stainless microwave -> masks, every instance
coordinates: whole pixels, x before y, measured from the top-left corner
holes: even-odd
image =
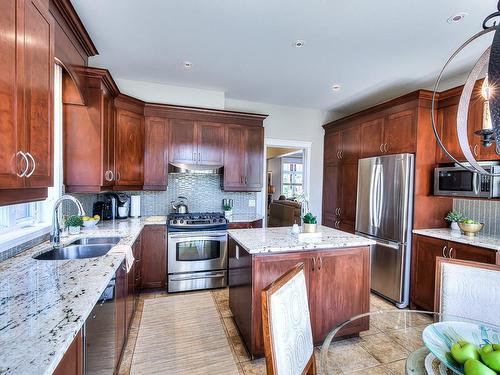
[[[486,175],[481,175],[476,172],[472,172],[459,166],[449,166],[447,167],[437,167],[434,171],[434,195],[464,197],[489,198],[496,198],[500,197],[500,177],[493,177]],[[500,165],[496,162],[480,163],[485,170],[491,173],[500,173]]]

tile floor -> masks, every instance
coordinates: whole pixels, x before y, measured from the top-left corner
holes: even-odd
[[[420,338],[422,329],[429,321],[426,317],[422,317],[422,321],[416,321],[415,326],[402,332],[395,327],[395,322],[381,316],[371,320],[372,324],[369,331],[364,332],[358,337],[338,342],[332,348],[332,356],[335,356],[335,367],[339,374],[361,374],[372,375],[385,374],[392,375],[405,373],[405,357],[409,351],[417,349],[423,345]],[[263,358],[255,360],[251,359],[241,339],[232,317],[229,307],[228,289],[220,289],[211,291],[229,342],[233,357],[241,375],[266,375],[265,361]],[[129,375],[135,345],[140,324],[145,299],[166,297],[166,292],[155,292],[141,295],[131,327],[119,373],[121,375]],[[381,298],[372,294],[370,304],[372,311],[393,309],[397,308]],[[315,348],[315,354],[319,373],[319,348]]]

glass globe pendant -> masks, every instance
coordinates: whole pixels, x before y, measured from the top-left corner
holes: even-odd
[[[460,147],[468,163],[464,164],[455,159],[445,147],[438,133],[434,115],[432,115],[432,124],[435,136],[439,145],[450,159],[467,170],[485,175],[494,176],[500,175],[488,172],[480,165],[473,155],[469,143],[467,130],[469,106],[475,85],[478,79],[485,76],[481,91],[484,100],[483,111],[483,122],[482,129],[474,132],[475,136],[481,137],[481,144],[485,147],[495,147],[496,154],[500,155],[500,26],[495,22],[488,27],[488,22],[495,18],[500,16],[500,0],[498,6],[498,11],[488,16],[483,23],[483,29],[471,37],[456,50],[443,67],[435,83],[432,101],[432,113],[435,114],[435,104],[438,94],[438,88],[444,73],[446,69],[455,58],[463,49],[478,39],[494,31],[493,43],[482,54],[470,72],[464,85],[457,110],[457,133]]]

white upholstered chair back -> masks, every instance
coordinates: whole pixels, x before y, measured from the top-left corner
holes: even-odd
[[[450,259],[439,258],[437,264],[437,273],[436,304],[438,311],[444,314],[446,320],[446,315],[456,316],[480,321],[499,326],[500,324],[500,266]]]
[[[265,350],[268,374],[285,375],[300,375],[304,373],[313,374],[315,371],[313,349],[314,351],[305,275],[302,265],[298,265],[268,287],[263,292],[263,314]]]

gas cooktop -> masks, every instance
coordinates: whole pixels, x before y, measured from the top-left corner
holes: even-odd
[[[179,230],[223,230],[227,229],[227,220],[222,213],[188,213],[184,214],[174,213],[168,215],[168,222],[167,226],[170,231]]]

